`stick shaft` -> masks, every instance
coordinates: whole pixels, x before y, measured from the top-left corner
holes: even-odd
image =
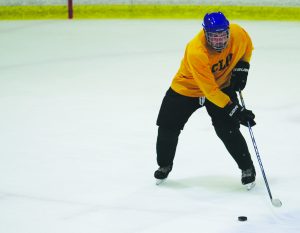
[[[252,129],[249,122],[246,123],[248,123],[248,127],[251,138],[254,148],[258,162],[260,166],[260,167],[263,177],[268,193],[271,200],[271,202],[273,198],[271,192],[267,179],[263,166],[261,159],[256,142],[254,136]],[[243,107],[246,108],[245,104],[241,91],[239,91],[239,94],[241,102]]]

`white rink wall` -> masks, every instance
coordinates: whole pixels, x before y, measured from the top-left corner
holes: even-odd
[[[198,5],[224,5],[257,6],[300,6],[300,0],[283,0],[285,1],[279,0],[219,0],[215,1],[207,0],[73,0],[73,4],[151,4],[166,5],[170,4],[185,5],[189,5],[193,4]],[[5,5],[9,6],[18,5],[66,5],[68,0],[0,0],[0,5],[5,6]]]

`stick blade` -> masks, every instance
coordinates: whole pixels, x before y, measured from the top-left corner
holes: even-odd
[[[273,206],[277,207],[281,207],[282,206],[282,202],[278,199],[272,199],[271,201]]]

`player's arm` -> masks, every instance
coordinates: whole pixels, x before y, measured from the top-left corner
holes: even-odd
[[[193,76],[199,87],[204,93],[206,98],[213,103],[218,106],[224,109],[228,116],[234,120],[248,127],[248,121],[252,127],[256,124],[254,120],[255,116],[252,111],[246,109],[241,106],[237,103],[232,102],[229,96],[220,90],[209,67],[208,63],[208,59],[206,60],[205,56],[190,56],[189,60],[189,64],[192,70]]]
[[[247,45],[246,49],[244,54],[240,60],[233,69],[232,71],[231,78],[231,85],[235,91],[239,91],[244,89],[246,85],[247,81],[248,74],[250,67],[250,60],[252,55],[253,45],[251,39],[247,33],[247,32],[242,29],[243,37],[243,43],[246,43]]]

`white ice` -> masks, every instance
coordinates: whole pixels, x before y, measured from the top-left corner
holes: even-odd
[[[153,173],[157,167],[155,149],[157,128],[155,122],[163,96],[179,66],[186,44],[201,28],[201,22],[197,20],[168,21],[150,20],[68,20],[62,21],[0,21],[0,233],[180,233],[251,233],[256,232],[285,233],[300,233],[300,174],[299,170],[300,154],[299,148],[300,122],[300,43],[300,22],[264,22],[238,21],[251,35],[255,47],[247,86],[244,92],[245,104],[255,112],[258,125],[253,128],[254,134],[273,196],[282,200],[283,206],[277,209],[271,205],[247,128],[242,129],[252,155],[257,171],[257,185],[250,193],[240,184],[240,172],[233,160],[215,134],[205,110],[201,109],[194,114],[181,134],[173,170],[165,184],[156,187]],[[248,222],[237,222],[240,215],[248,216]]]

